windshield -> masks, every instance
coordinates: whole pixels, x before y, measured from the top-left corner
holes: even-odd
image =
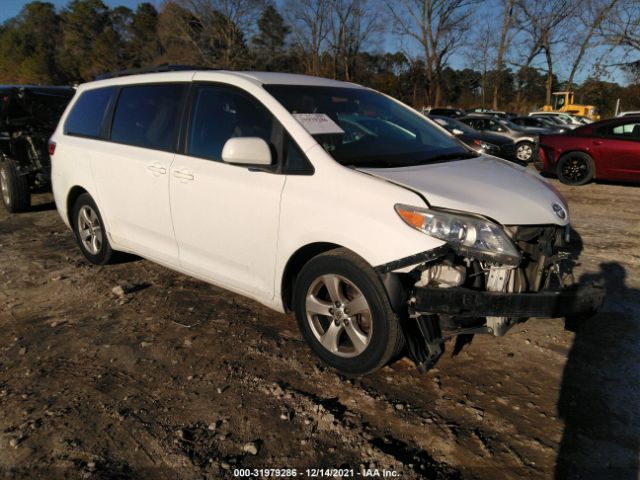
[[[409,109],[374,91],[356,88],[295,86],[285,85],[265,85],[265,89],[275,97],[307,130],[330,155],[341,164],[360,167],[386,168],[417,165],[440,161],[473,157],[478,156],[456,139],[441,132],[420,114]]]
[[[507,127],[511,130],[522,132],[522,131],[526,131],[526,129],[519,125],[509,120],[505,120],[504,119],[498,122]]]

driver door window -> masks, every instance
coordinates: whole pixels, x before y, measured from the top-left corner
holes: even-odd
[[[197,89],[193,102],[192,113],[189,125],[186,153],[189,155],[221,162],[221,156],[224,145],[228,139],[236,137],[259,137],[271,144],[275,123],[271,114],[258,102],[244,93],[229,88],[217,86],[202,86]]]

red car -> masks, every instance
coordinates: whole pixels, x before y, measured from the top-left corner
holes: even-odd
[[[570,185],[582,185],[596,178],[598,179],[640,183],[640,116],[626,116],[592,123],[561,135],[544,135],[540,137],[540,145],[539,160],[535,166],[544,173],[555,174],[561,182]]]

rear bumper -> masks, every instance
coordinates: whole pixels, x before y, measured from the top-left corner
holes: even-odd
[[[542,291],[530,293],[506,293],[479,291],[463,288],[437,288],[421,287],[415,289],[413,309],[417,312],[427,314],[442,314],[471,317],[484,317],[488,316],[503,317],[532,317],[551,318],[568,317],[594,314],[604,302],[605,289],[594,285],[576,285],[557,291]]]

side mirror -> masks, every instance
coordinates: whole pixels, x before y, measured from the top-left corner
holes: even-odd
[[[222,151],[222,159],[225,163],[250,166],[268,166],[273,163],[273,159],[271,150],[268,144],[262,138],[254,137],[239,137],[227,139]]]

